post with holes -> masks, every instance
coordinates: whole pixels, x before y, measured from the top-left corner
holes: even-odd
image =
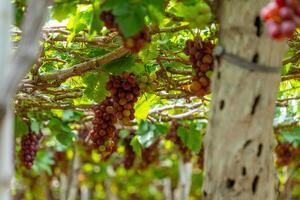
[[[220,35],[220,44],[227,53],[236,56],[236,61],[229,56],[220,56],[214,73],[212,89],[213,96],[212,105],[207,133],[204,140],[205,152],[205,178],[203,190],[203,200],[219,200],[223,199],[230,200],[275,200],[275,170],[273,165],[272,150],[274,143],[272,132],[272,123],[275,110],[275,102],[280,80],[280,70],[271,70],[249,69],[250,65],[276,67],[281,66],[281,60],[286,48],[284,42],[272,41],[267,35],[259,16],[261,8],[269,2],[269,0],[228,0],[219,2],[218,11],[221,26]],[[248,62],[248,67],[237,66],[242,65]]]
[[[0,200],[10,200],[10,184],[13,173],[13,117],[13,113],[12,108],[9,102],[8,102],[3,95],[0,99]],[[2,0],[4,1],[0,1],[0,49],[0,79],[1,85],[6,84],[5,74],[8,70],[8,65],[11,54],[10,26],[12,24],[13,18],[11,2],[7,0]]]

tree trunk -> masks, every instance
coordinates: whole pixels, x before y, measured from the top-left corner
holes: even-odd
[[[0,200],[10,200],[10,185],[13,174],[13,124],[12,126],[13,114],[12,109],[9,103],[5,100],[6,101],[0,102],[0,160]],[[1,84],[5,84],[5,79],[4,74],[6,73],[8,64],[11,54],[10,26],[12,23],[12,9],[10,1],[4,0],[0,2],[0,49],[0,80]]]
[[[80,199],[83,200],[89,200],[90,198],[90,191],[89,187],[88,187],[84,185],[80,187],[80,192],[81,196]]]
[[[167,200],[173,200],[172,189],[172,185],[171,178],[167,178],[169,177],[163,179],[163,185],[164,199]]]
[[[11,3],[9,0],[1,0],[0,3],[0,77],[0,152],[0,200],[10,200],[11,198],[10,192],[11,180],[12,179],[14,166],[13,165],[14,158],[13,157],[14,148],[13,144],[14,134],[14,130],[13,125],[14,121],[13,106],[12,108],[13,101],[12,99],[16,92],[18,83],[27,73],[34,62],[35,62],[39,47],[39,42],[41,30],[48,12],[47,13],[48,6],[51,2],[51,0],[31,0],[23,23],[22,24],[22,37],[18,49],[16,50],[12,60],[11,58],[12,51],[11,46],[10,27],[13,23],[13,15]]]
[[[205,178],[203,190],[203,199],[208,200],[251,200],[275,200],[275,170],[273,164],[272,151],[274,140],[272,134],[272,123],[274,115],[276,95],[280,81],[280,72],[270,73],[261,72],[245,69],[237,66],[220,57],[219,63],[215,68],[213,79],[212,91],[213,95],[212,105],[209,122],[205,139]],[[281,66],[282,55],[286,49],[284,42],[273,41],[267,36],[266,31],[260,21],[259,15],[261,8],[267,4],[270,0],[249,0],[245,1],[237,0],[225,0],[219,2],[219,8],[218,12],[220,21],[220,45],[228,52],[239,56],[251,62],[272,67]]]
[[[60,198],[58,199],[62,200],[66,200],[67,193],[67,189],[68,181],[67,176],[62,172],[60,175]]]
[[[189,198],[190,188],[191,188],[192,168],[192,164],[191,162],[187,162],[185,163],[182,158],[181,158],[179,162],[179,173],[180,177],[178,185],[175,192],[175,199],[186,200]]]
[[[76,146],[74,146],[73,151],[73,157],[69,176],[68,185],[69,186],[67,190],[67,196],[66,200],[75,200],[78,194],[78,174],[80,169],[81,163],[78,150]]]

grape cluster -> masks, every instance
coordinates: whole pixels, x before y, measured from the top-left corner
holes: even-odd
[[[140,164],[140,168],[143,169],[144,169],[148,168],[151,164],[156,163],[159,161],[159,148],[160,140],[158,139],[152,144],[148,147],[142,150],[142,163]]]
[[[294,159],[300,155],[300,150],[296,148],[291,144],[287,143],[280,143],[276,146],[275,151],[277,157],[276,162],[276,164],[278,167],[285,166],[289,165],[293,160]]]
[[[203,170],[204,168],[204,146],[202,145],[201,149],[198,155],[198,158],[197,163],[200,169]]]
[[[93,129],[90,134],[90,137],[93,144],[93,148],[98,150],[101,154],[103,159],[105,159],[115,151],[116,147],[116,142],[117,138],[116,129],[114,125],[117,121],[116,117],[115,117],[113,105],[113,99],[110,97],[108,97],[98,105],[96,105],[93,109],[95,117],[93,121],[92,120],[93,128]]]
[[[190,91],[194,94],[199,97],[203,97],[204,96],[210,92],[210,80],[208,76],[207,77],[207,72],[212,71],[213,69],[213,57],[212,53],[213,53],[214,44],[210,41],[203,41],[200,37],[196,37],[194,41],[192,40],[188,40],[186,41],[186,45],[184,49],[185,55],[189,55],[189,59],[192,63],[193,71],[194,69],[195,74],[192,78],[192,83],[190,86]]]
[[[27,169],[31,169],[33,165],[34,160],[39,147],[39,142],[42,136],[41,134],[36,134],[32,132],[29,133],[21,137],[21,144],[20,159],[23,164]]]
[[[131,52],[136,53],[137,53],[146,46],[146,44],[151,42],[151,36],[149,30],[147,26],[145,26],[140,32],[131,37],[127,38],[123,37],[123,42],[125,47],[129,49]]]
[[[149,93],[154,91],[158,88],[159,84],[159,82],[155,73],[154,74],[141,76],[139,80],[139,86],[141,90],[142,91],[147,92]]]
[[[52,171],[57,174],[60,174],[62,171],[64,174],[68,174],[69,166],[68,158],[67,157],[67,153],[64,151],[56,151],[54,154],[54,163],[56,164],[52,165]]]
[[[109,30],[114,31],[112,30],[116,30],[118,29],[118,25],[117,25],[114,15],[113,15],[111,10],[107,11],[103,11],[100,15],[100,19],[104,22],[104,24]]]
[[[133,148],[130,144],[133,137],[132,133],[131,135],[130,135],[124,139],[125,150],[124,163],[125,170],[126,168],[127,170],[131,168],[134,164],[135,158],[135,151],[134,153]]]
[[[298,26],[299,28],[300,26],[300,1],[298,0],[274,0],[262,9],[261,14],[262,17],[266,24],[267,29],[270,36],[275,39],[281,39],[285,37],[291,37]]]
[[[106,86],[106,89],[111,93],[113,101],[113,107],[110,109],[114,110],[116,118],[125,125],[131,125],[131,121],[134,120],[135,116],[134,105],[137,100],[139,95],[140,95],[140,89],[136,81],[134,74],[126,72],[123,72],[121,76],[119,75],[111,75],[109,79],[109,81]]]
[[[144,27],[141,31],[130,37],[126,38],[122,33],[120,30],[119,25],[118,25],[112,12],[113,11],[104,11],[100,14],[100,18],[104,23],[107,28],[112,31],[116,31],[120,32],[120,35],[122,38],[124,46],[132,52],[134,53],[138,53],[142,48],[144,48],[147,43],[151,42],[151,37],[149,29],[147,26],[144,26]]]
[[[192,157],[192,153],[190,149],[183,143],[181,139],[177,134],[177,130],[180,126],[180,125],[176,120],[172,120],[171,125],[169,131],[169,132],[166,137],[166,139],[171,140],[177,147],[179,151],[183,157],[183,161],[185,162],[189,162],[190,161]]]

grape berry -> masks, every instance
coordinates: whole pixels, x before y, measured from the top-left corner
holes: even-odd
[[[300,27],[300,1],[298,0],[274,0],[262,9],[261,14],[262,17],[266,24],[267,29],[270,36],[275,39],[283,39],[284,37],[288,37],[288,38],[292,36],[297,27]]]

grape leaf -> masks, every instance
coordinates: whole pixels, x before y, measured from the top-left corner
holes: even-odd
[[[138,140],[137,136],[134,136],[130,143],[131,147],[132,145],[133,150],[137,156],[141,157],[142,148],[141,145]]]
[[[27,133],[28,133],[29,129],[28,131],[28,127],[27,125],[20,117],[16,117],[15,120],[15,135],[16,137],[20,137]]]
[[[31,130],[36,133],[39,133],[40,129],[40,127],[39,123],[35,118],[31,118]]]
[[[53,9],[51,13],[53,18],[59,21],[61,21],[67,18],[68,16],[73,15],[76,13],[77,7],[76,3],[74,3],[71,1],[72,2],[55,3]]]
[[[42,171],[46,171],[50,176],[52,172],[51,168],[51,166],[54,162],[53,160],[53,156],[48,150],[44,150],[42,149],[37,152],[36,158],[34,162],[33,168],[32,168],[35,173],[40,173]]]
[[[84,93],[89,99],[94,101],[96,102],[100,102],[105,99],[105,97],[109,95],[109,93],[106,89],[106,84],[108,80],[108,75],[107,73],[99,72],[89,72],[91,73],[87,73],[83,78],[83,82],[85,83],[86,87]]]
[[[56,139],[63,145],[68,146],[72,144],[73,140],[76,136],[72,131],[68,131],[70,132],[62,132],[56,135]]]

